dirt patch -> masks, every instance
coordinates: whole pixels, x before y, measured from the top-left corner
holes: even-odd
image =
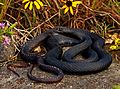
[[[40,83],[36,83],[33,81],[29,80],[27,76],[27,72],[29,68],[17,68],[16,70],[20,77],[17,76],[7,69],[5,64],[3,67],[0,67],[0,89],[112,89],[112,86],[118,84],[120,84],[120,62],[119,64],[120,58],[120,51],[113,51],[115,52],[111,52],[113,58],[113,62],[109,68],[108,69],[101,72],[95,74],[85,75],[65,75],[61,82],[57,83],[49,84]],[[52,75],[45,72],[41,71],[37,68],[35,68],[33,72],[33,73],[35,76],[44,77],[49,77]]]
[[[112,63],[110,67],[106,70],[96,74],[84,75],[80,76],[82,75],[65,75],[61,82],[52,84],[36,83],[28,79],[27,74],[27,72],[28,68],[16,69],[16,70],[20,75],[20,77],[18,77],[11,72],[12,71],[7,70],[6,66],[1,67],[0,70],[0,89],[112,89],[112,85],[117,84],[119,84],[120,82],[120,64],[115,62],[113,63]],[[42,73],[41,71],[37,71],[37,69],[34,69],[34,70],[33,74],[35,75],[42,74],[40,73],[45,74],[44,72]]]

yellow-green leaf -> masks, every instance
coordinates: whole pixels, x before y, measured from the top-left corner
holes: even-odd
[[[114,84],[113,89],[120,89],[120,85],[115,85]]]
[[[110,50],[117,50],[117,46],[115,45],[111,45],[110,48]]]
[[[116,38],[118,39],[115,39],[115,45],[120,45],[120,38]]]
[[[0,3],[0,5],[5,5],[2,3]]]

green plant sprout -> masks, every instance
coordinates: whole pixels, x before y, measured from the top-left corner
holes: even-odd
[[[120,89],[120,85],[113,85],[112,89]]]
[[[16,21],[13,25],[12,23],[11,26],[5,25],[5,23],[0,23],[0,45],[1,43],[5,45],[6,45],[10,44],[11,40],[10,42],[10,36],[14,34],[15,33],[11,30],[17,25]]]

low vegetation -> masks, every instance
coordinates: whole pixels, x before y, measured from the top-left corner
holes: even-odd
[[[106,39],[106,44],[110,44],[109,50],[119,50],[120,48],[120,4],[119,0],[0,0],[0,42],[6,45],[10,44],[12,42],[15,47],[16,55],[19,53],[21,45],[33,37],[49,29],[53,28],[57,26],[65,26],[67,27],[84,29],[94,32],[95,32],[100,35],[104,38]],[[120,89],[120,88],[113,88],[116,89]]]

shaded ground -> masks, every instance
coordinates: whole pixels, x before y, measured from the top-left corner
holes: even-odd
[[[120,64],[119,62],[114,61],[108,69],[109,70],[106,70],[96,74],[86,75],[65,75],[61,82],[52,84],[36,83],[35,83],[32,81],[28,79],[27,74],[27,69],[30,67],[26,68],[17,68],[16,70],[20,75],[20,77],[18,77],[14,74],[11,71],[7,70],[6,65],[0,68],[0,89],[112,89],[112,85],[119,84],[120,84]],[[35,68],[33,72],[34,75],[38,75],[43,77],[48,75],[48,74],[44,72],[38,71],[40,69],[36,68]],[[116,56],[118,57],[118,61],[120,56],[120,51],[117,52],[118,55],[117,56],[114,52],[112,53],[113,55],[113,60],[117,58],[115,58]]]

